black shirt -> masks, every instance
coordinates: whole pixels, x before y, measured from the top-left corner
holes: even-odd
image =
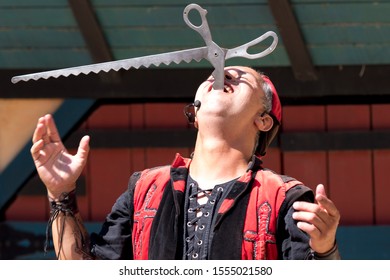
[[[130,188],[119,197],[113,207],[111,212],[106,219],[99,234],[93,233],[91,236],[91,252],[96,258],[105,259],[132,259],[132,240],[131,240],[133,217],[132,218],[133,208],[133,190]],[[286,198],[280,209],[276,235],[279,254],[279,259],[309,259],[313,257],[308,243],[309,237],[296,226],[296,221],[291,217],[294,210],[292,207],[293,202],[298,200],[303,201],[313,201],[313,192],[300,192],[301,186],[295,186],[286,193]],[[197,252],[199,258],[199,253],[201,253],[200,258],[207,258],[208,246],[201,244],[200,248]],[[201,239],[194,239],[194,242],[207,239],[207,242],[211,240],[210,233],[205,233]],[[229,181],[224,188],[229,189]],[[224,195],[226,191],[218,195]],[[211,206],[210,209],[216,209]]]

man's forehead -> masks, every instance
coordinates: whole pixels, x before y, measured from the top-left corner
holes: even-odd
[[[256,71],[253,69],[249,67],[243,66],[228,66],[230,67],[225,67],[225,70],[230,71],[234,71],[238,73],[240,75],[249,74],[253,76],[257,79],[258,78],[260,78],[260,74]]]

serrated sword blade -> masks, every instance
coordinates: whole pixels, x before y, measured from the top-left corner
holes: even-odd
[[[77,76],[80,74],[88,75],[90,73],[108,72],[112,70],[117,71],[122,69],[127,70],[131,68],[137,69],[141,67],[147,68],[153,65],[158,66],[162,64],[168,65],[172,63],[172,62],[178,64],[182,62],[190,63],[193,59],[198,62],[207,57],[208,51],[208,47],[200,47],[191,49],[146,56],[101,63],[87,65],[40,72],[30,74],[15,76],[10,80],[14,83],[21,81],[24,81],[53,78],[57,78],[61,76],[66,77],[72,75]]]

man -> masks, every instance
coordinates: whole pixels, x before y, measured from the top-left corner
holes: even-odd
[[[71,156],[63,145],[51,116],[47,115],[39,119],[33,138],[31,152],[39,175],[46,186],[52,210],[50,222],[55,249],[60,259],[79,259],[90,258],[113,259],[340,259],[336,242],[336,233],[340,215],[332,201],[327,198],[323,185],[318,185],[315,194],[300,182],[287,176],[282,176],[262,167],[260,157],[264,155],[281,122],[281,106],[275,89],[269,78],[251,68],[238,66],[225,68],[225,85],[223,90],[214,90],[212,76],[199,86],[195,99],[195,114],[187,114],[198,130],[195,148],[191,158],[184,158],[177,154],[172,166],[158,167],[134,173],[130,178],[128,189],[116,201],[99,234],[92,234],[91,239],[83,226],[77,207],[75,192],[75,183],[86,163],[89,150],[89,137],[85,136],[81,139],[77,153]]]

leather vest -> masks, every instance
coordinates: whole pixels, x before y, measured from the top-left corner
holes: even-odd
[[[278,259],[278,252],[276,242],[276,227],[279,210],[285,198],[287,190],[302,183],[291,178],[287,180],[274,172],[260,167],[261,161],[257,157],[246,173],[236,181],[242,185],[241,190],[249,192],[243,227],[235,229],[241,231],[242,240],[241,247],[241,259]],[[134,206],[134,222],[132,235],[133,253],[134,259],[149,259],[150,255],[151,237],[152,228],[154,222],[164,223],[166,221],[156,221],[156,214],[160,207],[167,207],[165,201],[161,203],[165,188],[170,187],[174,193],[184,193],[190,160],[177,155],[171,166],[165,166],[144,170],[135,185],[133,202]],[[217,210],[217,223],[224,223],[223,216],[231,211],[236,211],[234,206],[241,193],[228,195]],[[168,219],[178,219],[177,212],[176,214]],[[180,205],[170,207],[179,211]],[[171,230],[172,234],[177,233],[177,230]],[[175,205],[181,202],[174,201]]]

